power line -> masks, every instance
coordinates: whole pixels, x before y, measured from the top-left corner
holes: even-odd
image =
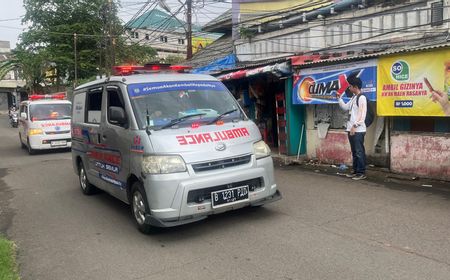
[[[5,19],[1,19],[0,22],[13,21],[21,20],[24,16],[20,16],[22,17],[15,18]]]
[[[341,18],[333,20],[329,19],[328,22],[331,22],[329,21],[336,23],[344,22],[351,19],[355,21],[363,17],[367,19],[367,15],[364,15],[366,16],[347,18]],[[307,30],[308,28],[308,27],[304,28],[298,27],[291,27],[289,28],[294,30],[283,34],[282,35],[282,36],[294,34],[302,30]],[[411,26],[411,28],[426,26],[430,24],[431,23],[426,23],[424,24]],[[253,42],[257,42],[267,40],[269,39],[257,39],[253,38],[252,41]],[[348,24],[350,25],[359,27],[359,25],[352,24]],[[392,13],[388,13],[391,14],[397,14],[400,12],[394,12]],[[367,28],[375,28],[373,27],[364,27]],[[422,10],[429,10],[429,8],[425,9]],[[241,43],[240,45],[243,44],[247,44],[245,43]],[[308,29],[311,29],[315,27],[310,28]],[[352,32],[355,33],[359,33],[357,32]]]
[[[320,50],[324,50],[328,51],[337,49],[356,43],[353,41],[335,45],[331,47],[322,48],[320,47],[314,48],[306,46],[294,44],[288,44],[275,41],[280,39],[261,39],[260,41],[268,41],[273,42],[280,45],[288,45],[301,48],[306,47],[313,50],[308,52],[314,52]],[[409,30],[418,27],[428,26],[429,23],[406,27],[403,27],[365,38],[361,38],[360,41],[367,41],[379,37],[395,33],[406,32],[419,33],[424,31],[417,31]],[[207,47],[207,50],[212,51],[213,53],[220,54],[229,47],[224,46],[220,48],[215,48],[212,45]],[[296,51],[278,51],[264,52],[260,52],[259,55],[269,54],[286,53],[293,55],[297,52],[300,52],[301,50]],[[302,37],[302,39],[307,39],[321,37],[330,37],[335,35],[331,35],[308,36]],[[440,32],[428,31],[427,34],[432,34],[445,35],[445,32]],[[255,53],[240,53],[237,55],[255,55]],[[202,56],[202,59],[213,57],[216,57],[212,54],[208,56]],[[362,34],[366,32],[354,32],[350,34]],[[445,23],[450,21],[450,19],[442,21]]]

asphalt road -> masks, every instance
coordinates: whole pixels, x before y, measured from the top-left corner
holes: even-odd
[[[8,127],[7,119],[3,116],[0,120],[0,229],[18,244],[18,258],[22,279],[196,279],[408,279],[450,279],[450,195],[429,189],[381,185],[367,181],[357,182],[345,178],[313,173],[294,167],[277,167],[276,176],[279,187],[284,196],[283,200],[257,209],[245,209],[216,216],[197,223],[165,230],[153,235],[143,235],[136,230],[130,216],[129,207],[104,193],[89,197],[82,195],[72,168],[70,152],[48,153],[30,156],[20,148],[16,129]]]

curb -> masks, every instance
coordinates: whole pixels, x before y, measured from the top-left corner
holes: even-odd
[[[368,164],[366,172],[368,178],[367,181],[385,185],[395,185],[399,187],[406,187],[417,188],[421,190],[429,190],[427,191],[436,190],[450,194],[450,181],[447,181],[429,178],[423,178],[414,175],[393,173],[387,168],[378,167]],[[313,161],[309,161],[304,157],[300,157],[298,161],[296,157],[291,157],[277,154],[272,156],[274,163],[275,164],[281,167],[292,166],[301,170],[323,174],[331,176],[336,176],[341,177],[348,172],[339,171],[338,165],[330,164],[317,163]]]

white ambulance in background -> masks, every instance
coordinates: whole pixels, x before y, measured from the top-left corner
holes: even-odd
[[[59,149],[66,149],[71,147],[71,102],[65,99],[65,94],[56,94],[54,95],[31,95],[29,100],[21,102],[19,108],[19,138],[22,148],[27,148],[30,155],[33,154],[38,150]]]

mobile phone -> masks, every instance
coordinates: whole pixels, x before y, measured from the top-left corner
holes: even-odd
[[[435,91],[434,90],[428,79],[425,77],[424,80],[425,83],[431,92]]]

